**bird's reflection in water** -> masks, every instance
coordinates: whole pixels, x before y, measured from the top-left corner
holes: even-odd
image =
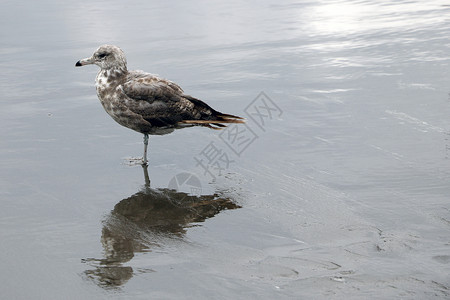
[[[217,194],[196,196],[166,188],[151,189],[148,174],[147,167],[144,167],[145,186],[142,190],[116,204],[113,211],[104,219],[101,240],[104,251],[104,259],[87,259],[83,261],[95,268],[85,271],[85,275],[99,285],[106,288],[113,288],[121,286],[133,276],[134,270],[129,266],[122,265],[131,260],[136,252],[148,252],[164,246],[164,241],[183,238],[187,228],[214,216],[223,210],[241,208],[233,200]],[[152,272],[147,268],[146,272]]]

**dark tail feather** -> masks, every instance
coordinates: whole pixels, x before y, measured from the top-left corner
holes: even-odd
[[[190,124],[208,127],[209,128],[219,130],[224,128],[228,126],[224,124],[237,123],[245,123],[244,119],[240,117],[228,114],[225,114],[217,112],[215,115],[215,119],[213,120],[184,120],[178,123],[186,124]]]
[[[243,120],[245,119],[244,118],[237,116],[229,114],[225,114],[217,112],[216,117],[227,120],[233,120],[231,119],[239,120]],[[237,122],[235,123],[239,123],[241,122]],[[246,121],[242,121],[244,122]]]
[[[193,103],[195,107],[201,114],[200,120],[194,120],[196,119],[189,120],[189,119],[178,122],[180,124],[188,124],[195,125],[204,126],[215,129],[221,129],[228,126],[224,124],[235,123],[245,123],[245,120],[242,118],[234,115],[221,113],[215,110],[208,105],[202,101],[191,96],[187,95],[183,95],[183,97]]]

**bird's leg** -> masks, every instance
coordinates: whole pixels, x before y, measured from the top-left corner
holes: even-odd
[[[148,164],[147,155],[147,150],[149,137],[148,134],[145,133],[144,136],[144,150],[143,161],[143,165],[147,165]]]
[[[145,188],[147,192],[150,188],[150,180],[148,172],[148,166],[143,164],[142,166],[143,168],[144,173],[145,187]]]

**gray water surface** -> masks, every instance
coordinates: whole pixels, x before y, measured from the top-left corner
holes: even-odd
[[[213,2],[83,1],[56,3],[49,1],[3,1],[0,5],[0,205],[0,299],[332,299],[411,299],[450,298],[450,7],[446,1],[232,1]],[[116,124],[102,109],[96,95],[94,83],[97,67],[74,68],[76,60],[89,56],[100,44],[116,44],[126,52],[129,69],[142,69],[180,83],[186,93],[202,99],[218,110],[247,118],[247,124],[220,132],[202,128],[183,129],[166,136],[150,137],[149,169],[129,163],[129,158],[142,156],[142,135]]]

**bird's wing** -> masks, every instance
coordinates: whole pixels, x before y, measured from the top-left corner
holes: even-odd
[[[154,126],[171,126],[184,124],[187,125],[193,124],[211,127],[210,124],[214,124],[219,127],[226,127],[220,123],[243,123],[242,118],[236,116],[219,113],[202,101],[193,97],[184,94],[182,89],[176,84],[168,80],[143,72],[131,72],[126,81],[122,86],[122,90],[129,100],[127,106],[131,111],[139,115]]]
[[[184,93],[180,86],[171,81],[164,79],[160,78],[155,75],[138,71],[133,71],[135,72],[130,72],[125,83],[124,83],[122,87],[125,94],[130,98],[136,100],[143,100],[148,102],[152,102],[156,100],[169,100]]]
[[[151,74],[137,71],[131,72],[127,79],[122,85],[122,90],[129,100],[127,104],[128,109],[137,114],[155,126],[169,126],[174,125],[186,119],[191,119],[195,106],[195,104],[187,99],[183,93],[183,90],[178,85],[171,81],[163,79]]]

